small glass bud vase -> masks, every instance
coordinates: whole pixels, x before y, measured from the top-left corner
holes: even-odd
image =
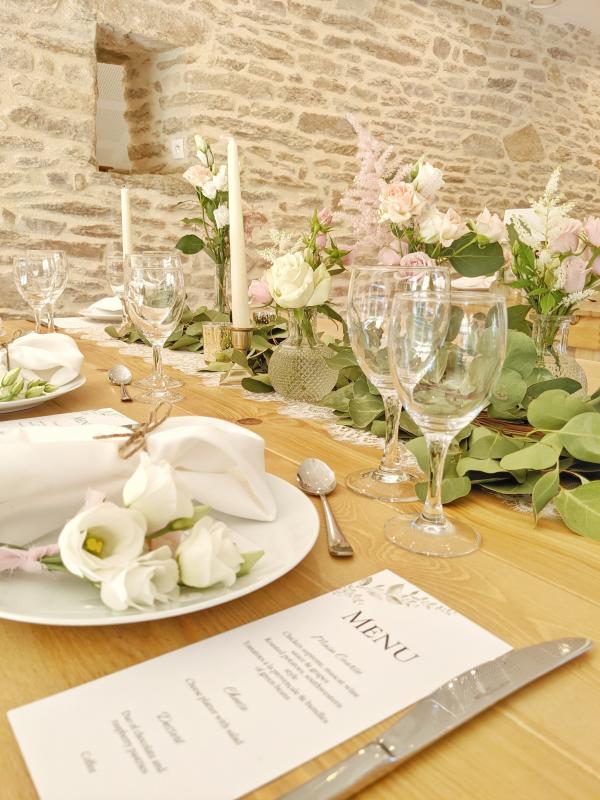
[[[573,356],[568,352],[568,341],[569,331],[576,318],[570,315],[544,315],[532,312],[530,316],[532,324],[532,338],[536,347],[538,359],[537,366],[546,369],[555,377],[564,377],[571,378],[579,382],[582,387],[581,394],[587,395],[587,380],[583,369]]]
[[[274,350],[269,363],[268,373],[274,388],[282,397],[293,400],[311,403],[319,402],[334,388],[339,372],[329,367],[326,359],[333,355],[319,339],[315,331],[317,315],[313,308],[306,308],[302,310],[304,316],[303,324],[299,324],[293,310],[288,313],[288,338]]]

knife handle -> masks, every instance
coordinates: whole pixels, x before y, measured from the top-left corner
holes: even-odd
[[[321,773],[314,778],[295,789],[281,796],[280,800],[342,800],[351,797],[395,768],[397,760],[390,755],[385,748],[376,742],[372,742],[367,745],[333,767]]]

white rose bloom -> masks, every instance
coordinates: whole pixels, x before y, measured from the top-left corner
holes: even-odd
[[[58,538],[59,551],[63,563],[70,572],[78,576],[96,582],[100,581],[115,570],[124,568],[141,554],[144,546],[147,527],[145,517],[137,511],[123,508],[109,502],[103,502],[81,511],[66,523]]]
[[[468,228],[458,213],[451,208],[449,208],[443,218],[439,233],[440,241],[444,247],[448,247],[456,240],[468,232]]]
[[[215,184],[214,179],[212,179],[202,184],[201,191],[204,196],[209,199],[214,199],[217,192],[217,188]]]
[[[491,242],[498,242],[507,238],[506,228],[497,214],[492,215],[486,207],[477,218],[474,223],[475,232],[480,235],[484,236]]]
[[[170,522],[181,517],[191,517],[193,513],[193,504],[190,496],[177,483],[175,471],[166,461],[153,462],[147,453],[142,453],[139,466],[123,487],[123,501],[126,506],[143,514],[147,522],[148,532],[152,533],[162,529]]]
[[[289,253],[276,259],[270,269],[266,271],[265,276],[271,294],[276,304],[285,308],[298,308],[305,307],[313,295],[315,289],[314,272],[312,268],[304,259],[303,253]]]
[[[416,177],[412,182],[416,190],[428,200],[432,201],[444,182],[441,170],[434,167],[428,162],[421,163]]]
[[[222,203],[214,210],[214,214],[215,220],[216,225],[219,229],[229,224],[229,212],[227,204]]]
[[[207,516],[198,521],[178,547],[175,555],[179,566],[181,582],[185,585],[197,588],[207,588],[221,582],[226,586],[231,586],[235,581],[243,560],[239,550],[232,537],[232,531],[222,522]]]
[[[439,242],[439,235],[443,222],[444,215],[433,205],[427,213],[422,216],[419,221],[419,229],[421,238],[427,243],[435,243]]]
[[[197,150],[202,152],[207,149],[207,143],[205,139],[201,135],[195,134],[194,138]]]
[[[219,191],[226,191],[228,183],[227,174],[227,169],[225,165],[222,165],[217,173],[213,179],[214,184]]]
[[[156,550],[143,554],[126,566],[110,575],[101,584],[100,590],[102,602],[112,610],[123,611],[130,607],[141,609],[145,607],[153,607],[156,601],[165,603],[179,595],[179,569],[169,546],[162,546]]]
[[[321,305],[328,300],[331,288],[332,280],[331,276],[324,265],[322,263],[317,269],[313,271],[314,291],[306,305],[309,306],[314,306]]]

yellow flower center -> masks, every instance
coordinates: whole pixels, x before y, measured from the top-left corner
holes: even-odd
[[[105,544],[104,540],[93,527],[87,531],[87,535],[82,548],[95,555],[101,558]]]

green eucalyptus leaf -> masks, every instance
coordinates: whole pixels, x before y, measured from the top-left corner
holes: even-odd
[[[179,350],[184,349],[190,345],[199,344],[199,339],[192,336],[188,336],[187,334],[183,334],[178,340],[172,343],[170,349],[175,350]]]
[[[448,504],[460,498],[468,495],[471,490],[471,483],[468,477],[449,477],[443,479],[441,494],[442,504]],[[427,483],[422,482],[415,485],[415,491],[419,499],[424,503],[427,493]]]
[[[561,489],[555,501],[555,505],[566,525],[575,532],[591,539],[600,540],[600,481],[592,481],[571,490]]]
[[[330,358],[326,359],[329,367],[335,370],[340,370],[349,367],[354,367],[358,366],[357,363],[356,358],[351,348],[348,347],[338,352]]]
[[[257,393],[269,393],[274,392],[274,390],[267,375],[254,375],[256,376],[242,378],[241,384],[243,388],[249,391]]]
[[[574,417],[567,422],[559,433],[561,443],[570,455],[583,461],[600,464],[600,414],[593,412],[586,412]]]
[[[535,485],[532,492],[532,502],[535,521],[537,522],[539,515],[545,506],[559,493],[560,489],[559,471],[558,466],[555,469],[542,475],[538,480]]]
[[[197,236],[193,234],[187,234],[180,238],[176,244],[176,248],[185,254],[195,254],[201,252],[204,248],[204,242]]]
[[[480,482],[480,485],[494,492],[505,495],[531,495],[534,487],[539,477],[539,473],[532,473],[522,482],[515,481],[497,482],[493,480],[489,482]]]
[[[457,472],[459,476],[463,476],[468,472],[474,471],[489,474],[495,474],[501,472],[506,472],[507,470],[501,468],[500,462],[494,459],[488,458],[481,459],[469,457],[465,457],[460,460],[457,466]]]
[[[557,462],[559,457],[559,453],[555,448],[540,442],[538,442],[528,447],[525,447],[513,453],[507,455],[502,458],[499,465],[505,470],[509,471],[518,470],[538,470],[547,469],[554,466]]]
[[[523,445],[522,440],[505,436],[501,432],[482,427],[476,427],[473,431],[469,440],[469,444],[467,452],[470,457],[480,459],[499,459],[507,455],[520,449]]]
[[[349,383],[339,389],[331,392],[321,401],[321,405],[338,411],[349,412],[349,404],[354,395],[354,384]]]
[[[529,336],[531,335],[531,327],[526,318],[530,309],[530,305],[516,305],[507,308],[507,319],[509,329],[516,330],[521,332]]]
[[[531,338],[525,334],[518,331],[509,330],[507,337],[507,345],[506,354],[504,362],[504,368],[517,371],[523,379],[527,379],[534,368],[537,358],[537,352],[534,344]]]
[[[581,384],[573,379],[564,377],[562,378],[556,378],[549,380],[543,380],[532,385],[530,385],[527,391],[527,396],[532,399],[538,397],[544,392],[557,389],[566,391],[569,395],[581,389]]]
[[[371,434],[376,435],[374,436],[384,437],[386,432],[386,424],[385,420],[375,420],[371,425],[371,431],[370,429]]]
[[[380,398],[370,394],[366,396],[358,399],[353,397],[349,404],[349,414],[355,424],[358,428],[369,428],[371,424],[384,410],[383,402]]]
[[[570,420],[585,411],[584,401],[571,395],[563,389],[554,389],[545,392],[530,402],[527,412],[527,417],[530,424],[535,428],[545,430],[559,430]],[[600,415],[596,415],[598,419],[600,424]]]
[[[445,248],[442,253],[451,263],[454,268],[462,275],[468,277],[488,276],[494,273],[505,264],[502,248],[498,243],[491,243],[484,245],[479,245],[474,234],[469,232],[454,242],[449,248]]]
[[[417,425],[408,414],[405,410],[402,410],[400,417],[400,429],[416,437],[420,437],[422,435],[421,431]]]
[[[410,441],[406,442],[406,447],[416,458],[419,468],[425,473],[427,473],[429,469],[429,462],[427,446],[424,437],[421,436]]]
[[[523,399],[527,391],[527,384],[519,372],[510,368],[504,367],[501,372],[497,381],[494,387],[491,400],[495,408],[501,409],[503,408],[510,409],[514,406],[518,405]]]

